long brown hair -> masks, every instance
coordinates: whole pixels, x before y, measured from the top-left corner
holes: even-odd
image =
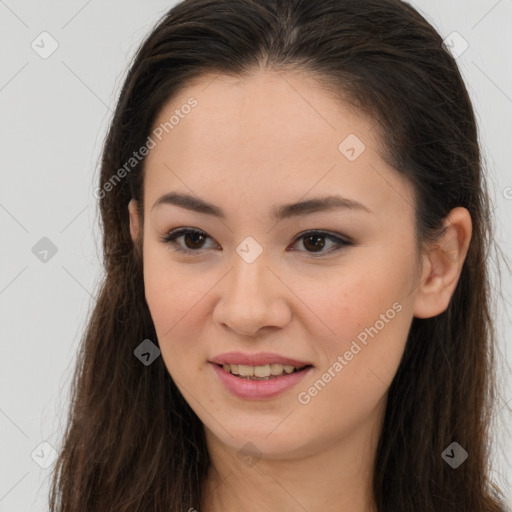
[[[447,310],[432,319],[413,319],[403,358],[391,386],[374,469],[373,488],[378,512],[501,511],[496,488],[489,479],[489,428],[495,393],[493,316],[486,254],[493,241],[488,198],[472,104],[455,60],[434,28],[415,9],[398,0],[184,0],[164,15],[139,49],[125,79],[103,150],[98,196],[102,225],[105,274],[81,346],[74,378],[67,427],[53,476],[49,507],[56,512],[114,512],[183,511],[199,507],[203,479],[210,463],[202,424],[178,390],[160,357],[147,367],[134,356],[134,351],[146,338],[159,344],[144,294],[141,249],[131,241],[127,203],[134,197],[142,206],[144,158],[133,160],[133,154],[146,144],[156,118],[165,103],[203,73],[212,72],[244,77],[258,68],[311,71],[325,87],[376,120],[388,162],[415,185],[418,247],[436,239],[450,210],[460,205],[470,211],[474,233],[457,287]],[[455,440],[470,456],[455,470],[442,459],[442,453]]]

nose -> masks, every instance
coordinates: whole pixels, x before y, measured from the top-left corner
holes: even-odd
[[[289,304],[290,291],[276,275],[276,271],[270,268],[265,258],[261,256],[251,263],[245,261],[237,255],[234,259],[234,267],[222,281],[220,292],[220,297],[216,304],[213,314],[213,320],[219,325],[238,334],[252,337],[261,335],[262,331],[284,327],[291,321],[291,312]]]

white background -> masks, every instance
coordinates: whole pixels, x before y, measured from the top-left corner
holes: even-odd
[[[108,0],[37,1],[0,0],[0,139],[1,149],[0,224],[1,228],[0,303],[0,511],[47,511],[49,469],[39,468],[30,455],[44,440],[57,447],[60,443],[75,355],[100,274],[101,242],[95,196],[101,145],[130,59],[157,19],[175,3],[161,0]],[[445,38],[455,30],[470,44],[467,50],[457,59],[476,108],[490,184],[498,241],[509,261],[511,252],[512,214],[512,146],[510,117],[512,113],[512,0],[415,0],[414,4]],[[492,462],[500,486],[512,481],[511,417],[504,404],[512,405],[512,380],[505,364],[512,362],[512,354],[507,344],[511,331],[512,296],[510,274],[504,267],[494,286],[502,285],[503,296],[498,305],[499,361],[502,368],[496,452]],[[44,30],[50,33],[60,46],[48,59],[42,59],[30,46]],[[50,238],[58,252],[44,264],[32,253],[32,248],[42,237]]]

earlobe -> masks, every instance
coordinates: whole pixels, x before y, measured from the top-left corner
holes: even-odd
[[[472,226],[471,217],[466,208],[458,207],[451,211],[445,221],[445,230],[440,238],[433,242],[428,252],[424,257],[423,272],[420,283],[417,289],[414,306],[414,316],[418,318],[429,318],[439,315],[447,309],[460,277],[463,264],[467,255],[472,233]]]
[[[133,241],[136,242],[138,238],[140,229],[139,225],[138,204],[135,199],[131,199],[128,205],[131,237]]]

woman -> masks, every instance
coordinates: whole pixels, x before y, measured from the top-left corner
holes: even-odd
[[[497,488],[488,478],[487,430],[494,388],[489,286],[485,254],[490,243],[489,206],[481,166],[474,112],[457,66],[438,33],[409,5],[395,0],[187,0],[170,10],[139,49],[124,85],[104,148],[98,196],[104,229],[105,278],[82,345],[66,438],[56,467],[50,502],[53,511],[175,511],[284,510],[378,512],[502,511]]]

